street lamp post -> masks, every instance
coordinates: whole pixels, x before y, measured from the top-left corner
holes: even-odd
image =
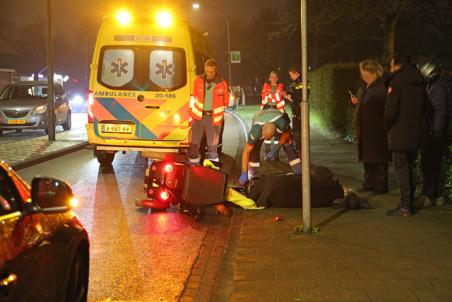
[[[225,21],[227,25],[227,39],[228,57],[228,81],[229,85],[232,85],[232,75],[231,66],[231,50],[230,31],[230,23],[227,17],[225,17]]]
[[[48,141],[55,141],[55,119],[54,86],[54,78],[53,55],[52,16],[52,0],[47,0],[47,48],[48,82],[48,106],[47,110],[48,118],[47,124],[48,136]]]
[[[309,114],[308,91],[308,71],[307,48],[307,0],[301,0],[301,46],[302,68],[302,80],[303,84],[301,109],[302,113],[301,125],[302,159],[302,200],[303,202],[302,207],[303,229],[305,233],[310,233],[312,229],[311,224],[311,208],[310,175],[310,129]]]

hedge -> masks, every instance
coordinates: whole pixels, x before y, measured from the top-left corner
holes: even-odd
[[[311,84],[310,100],[313,126],[318,127],[325,131],[330,132],[346,137],[353,137],[354,133],[354,109],[350,102],[349,90],[355,93],[358,88],[360,83],[358,65],[353,62],[348,64],[332,64],[326,65],[314,71],[309,74],[309,80]],[[445,194],[448,199],[452,201],[452,146],[450,146],[446,158],[446,167]]]
[[[350,102],[350,96],[348,91],[356,92],[360,82],[359,76],[359,72],[357,64],[351,63],[349,64],[332,64],[326,65],[310,73],[309,78],[311,85],[310,99],[311,111],[316,117],[317,122],[322,129],[344,136],[353,134],[354,130],[354,109]]]

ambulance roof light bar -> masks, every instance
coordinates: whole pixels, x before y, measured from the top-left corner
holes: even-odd
[[[173,18],[172,14],[168,11],[164,10],[161,10],[156,13],[156,24],[162,28],[166,28],[170,27],[173,23]]]
[[[167,28],[171,27],[174,21],[173,16],[168,10],[159,10],[154,14],[156,24],[161,28]],[[125,26],[129,25],[132,21],[132,15],[128,10],[122,9],[116,12],[115,18],[116,20],[120,25]]]
[[[125,26],[131,23],[132,17],[130,13],[126,10],[121,10],[116,13],[116,19],[121,25]]]

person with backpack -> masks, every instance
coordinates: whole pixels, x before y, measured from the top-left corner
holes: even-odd
[[[433,62],[428,62],[420,65],[420,71],[426,83],[426,93],[427,97],[425,121],[424,122],[424,138],[421,150],[421,162],[423,177],[423,188],[422,195],[415,206],[419,209],[425,207],[438,205],[440,204],[445,205],[446,201],[444,197],[445,167],[445,159],[448,143],[448,133],[452,112],[452,83],[444,76],[440,66]]]

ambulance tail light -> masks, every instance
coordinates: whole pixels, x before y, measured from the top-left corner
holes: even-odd
[[[94,101],[93,92],[91,91],[89,91],[88,98],[88,123],[93,123],[94,121],[93,109]]]

